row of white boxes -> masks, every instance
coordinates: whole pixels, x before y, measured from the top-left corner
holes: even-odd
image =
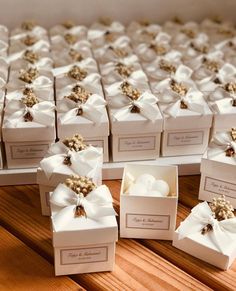
[[[151,45],[147,42],[136,45],[135,41],[130,42],[130,38],[125,35],[125,28],[119,23],[113,22],[109,24],[102,24],[96,23],[88,30],[83,26],[74,26],[69,23],[55,27],[51,30],[52,60],[44,53],[49,51],[50,45],[44,29],[31,23],[25,23],[23,28],[19,28],[13,31],[11,38],[12,43],[17,42],[9,51],[17,57],[15,53],[19,48],[21,51],[20,56],[28,50],[44,51],[42,58],[47,62],[37,61],[35,66],[42,70],[45,63],[50,67],[55,61],[59,66],[52,71],[56,77],[56,101],[58,106],[66,94],[70,94],[74,86],[80,85],[92,93],[98,93],[103,96],[100,78],[91,51],[91,46],[95,57],[98,61],[103,80],[110,119],[110,126],[109,124],[104,104],[99,106],[104,108],[103,113],[104,121],[94,121],[94,116],[99,113],[95,98],[94,104],[75,104],[65,113],[65,108],[59,107],[65,114],[59,112],[57,121],[58,137],[63,138],[79,131],[89,143],[104,147],[104,161],[109,161],[108,144],[108,137],[111,129],[111,144],[113,161],[156,159],[160,153],[160,144],[162,156],[170,156],[194,154],[202,154],[208,145],[210,130],[228,130],[235,125],[235,106],[231,106],[227,112],[226,107],[233,101],[233,93],[225,92],[223,109],[221,113],[210,109],[195,86],[191,76],[194,70],[180,64],[175,72],[168,74],[164,80],[157,82],[159,84],[166,83],[164,87],[160,86],[156,88],[155,96],[151,94],[147,77],[142,70],[137,57],[133,52],[132,44],[141,60],[146,53],[140,55],[140,45],[145,45],[149,50],[160,44],[164,47],[168,44],[172,53],[171,42],[161,39],[168,34],[162,31],[162,27],[155,25],[139,25],[134,32],[149,32],[153,27],[157,37],[151,40]],[[6,111],[3,123],[3,139],[5,143],[8,168],[36,167],[46,152],[50,143],[55,140],[55,124],[51,122],[51,127],[32,122],[20,124],[16,122],[10,126],[5,123]],[[194,31],[196,25],[190,22],[182,25],[172,24],[178,31],[180,36],[184,35],[187,39],[189,48],[198,37],[193,38],[190,32]],[[137,69],[130,77],[124,78],[111,70],[118,63],[131,64]],[[229,71],[229,82],[235,78],[235,67],[227,63],[227,59],[218,71],[210,74],[210,70],[204,73],[208,73],[212,84],[212,78]],[[9,87],[20,101],[22,94],[18,89],[23,87],[16,74],[10,80],[12,86],[7,85],[8,91],[6,97],[8,101]],[[125,82],[132,85],[130,89],[137,89],[139,96],[136,100],[125,97],[119,87]],[[180,83],[187,88],[194,87],[196,92],[192,92],[183,98],[169,89],[176,84]],[[79,80],[68,77],[68,73],[77,66],[85,72],[85,77]],[[79,61],[74,62],[70,51],[86,56]],[[175,100],[167,105],[161,101],[167,93]],[[193,59],[210,58],[209,54],[199,52]],[[115,50],[128,52],[128,56],[122,57],[115,55]],[[169,53],[159,56],[157,52],[153,57],[156,61],[161,61]],[[27,65],[25,56],[24,61],[16,59],[17,69],[21,64]],[[39,97],[45,98],[45,90],[36,90]],[[37,34],[45,36],[40,41],[33,43]],[[228,42],[234,37],[230,34],[226,34],[224,40]],[[78,109],[82,109],[84,116],[74,116]],[[155,106],[153,118],[153,112],[146,114],[145,109],[148,105],[152,111]],[[50,71],[45,74],[51,83],[53,78]],[[136,113],[130,112],[130,102],[135,107]],[[31,45],[22,44],[21,38],[26,39]],[[153,76],[148,75],[153,90]],[[142,60],[142,65],[148,74],[149,70]],[[38,120],[47,119],[42,117],[38,109]],[[217,41],[214,45],[214,51],[220,51],[222,47],[216,49]],[[36,79],[31,87],[36,88],[38,79]],[[156,104],[159,98],[161,113]],[[106,82],[110,77],[112,81],[108,86]],[[186,57],[186,51],[182,51],[182,56]],[[175,51],[183,50],[179,48],[175,46]],[[175,84],[171,84],[172,80],[175,80]],[[193,102],[198,99],[197,105]],[[27,34],[32,37],[27,39]],[[8,59],[12,60],[12,54]],[[214,118],[211,110],[214,111]],[[86,119],[86,109],[88,114]]]

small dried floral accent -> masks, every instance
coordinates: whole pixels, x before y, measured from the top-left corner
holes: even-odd
[[[216,78],[212,81],[216,84],[222,84],[219,78]]]
[[[121,77],[126,78],[130,76],[134,70],[132,66],[128,66],[122,63],[118,62],[115,66],[115,71],[118,72],[118,73]]]
[[[69,30],[70,29],[74,27],[75,25],[75,23],[71,20],[67,20],[63,22],[62,25],[63,27]]]
[[[183,22],[179,17],[176,16],[173,18],[173,22],[177,24],[183,24]]]
[[[213,18],[212,16],[212,21],[216,23],[217,24],[221,24],[222,22],[222,20],[220,16],[214,16]]]
[[[190,44],[190,48],[191,46],[195,51],[203,54],[207,54],[209,51],[209,46],[207,44],[197,45],[195,43],[191,42]]]
[[[80,53],[74,49],[70,49],[69,53],[68,53],[72,60],[76,62],[80,62],[84,59],[81,53]]]
[[[176,67],[169,62],[165,61],[167,60],[161,59],[163,60],[160,60],[159,64],[159,68],[169,73],[175,73],[176,71]]]
[[[140,113],[140,111],[141,111],[139,107],[133,104],[131,104],[130,111],[132,113]]]
[[[26,106],[32,108],[35,104],[39,103],[39,101],[35,94],[31,93],[33,94],[24,95],[21,99],[21,102]]]
[[[183,109],[188,109],[188,105],[183,101],[185,100],[181,100],[180,103],[180,108]]]
[[[113,46],[109,46],[108,50],[109,49],[112,50],[117,57],[120,58],[124,58],[128,56],[129,54],[129,53],[126,49],[122,48],[114,48]]]
[[[31,46],[35,44],[38,40],[38,38],[36,36],[26,35],[26,37],[22,39],[22,43],[26,45],[27,46]]]
[[[75,152],[81,151],[87,148],[87,146],[84,142],[84,140],[82,136],[78,134],[76,134],[71,137],[72,138],[67,138],[62,141],[62,143],[72,151],[76,151]]]
[[[71,177],[66,179],[65,184],[65,185],[73,191],[78,195],[81,195],[85,197],[96,188],[96,186],[92,179],[87,177],[75,175],[76,176],[71,176]]]
[[[36,22],[31,20],[30,21],[26,21],[22,22],[21,27],[22,29],[28,31],[32,31],[36,25]]]
[[[76,85],[76,87],[75,91],[72,91],[70,95],[63,97],[69,99],[76,103],[84,104],[92,94],[86,90],[86,89],[79,85]],[[73,89],[74,90],[75,86]]]
[[[210,207],[212,212],[213,218],[218,220],[219,221],[225,220],[227,219],[234,218],[234,209],[230,202],[226,200],[224,195],[220,196],[222,197],[217,198],[213,198],[212,204],[211,202],[209,205]],[[211,224],[208,224],[203,228],[201,232],[203,235],[207,233],[213,229]]]
[[[157,55],[165,55],[167,52],[168,51],[166,47],[165,46],[152,43],[153,44],[150,44],[149,48],[153,50]]]
[[[172,79],[170,82],[170,87],[172,90],[173,91],[181,96],[185,96],[187,94],[188,90],[188,89],[183,83],[179,83]]]
[[[23,118],[25,123],[26,122],[32,122],[33,121],[33,117],[29,111],[28,111],[24,114]]]
[[[149,37],[153,40],[155,39],[156,35],[156,33],[145,30],[142,30],[141,33],[141,35]]]
[[[145,19],[142,19],[138,21],[139,24],[145,27],[149,26],[151,24],[149,20]]]
[[[215,73],[219,72],[220,66],[219,62],[218,62],[214,60],[210,60],[206,58],[203,58],[203,61],[202,61],[205,67],[212,72],[216,72]]]
[[[226,83],[223,87],[225,90],[231,94],[236,94],[236,82],[228,82],[230,83]]]
[[[76,65],[74,65],[70,70],[68,73],[68,75],[69,77],[74,79],[78,81],[82,81],[85,77],[86,79],[87,74],[88,74],[86,70],[83,69]]]
[[[34,89],[29,87],[25,87],[23,91],[23,95],[28,95],[35,94],[34,91]]]
[[[234,37],[235,34],[233,30],[228,28],[222,27],[218,27],[220,28],[216,31],[220,34],[228,37]]]
[[[106,31],[104,35],[105,37],[106,42],[114,42],[117,37],[118,36],[114,33],[109,31]]]
[[[185,28],[181,29],[182,34],[183,33],[188,37],[192,39],[196,37],[196,32],[195,31],[191,29],[190,29]]]
[[[64,35],[64,38],[66,42],[70,45],[74,45],[78,40],[78,37],[75,35],[68,33]]]
[[[40,59],[39,54],[30,50],[26,50],[23,56],[23,59],[27,61],[32,64],[34,64]]]
[[[19,75],[19,79],[25,82],[25,83],[29,83],[29,84],[33,82],[39,75],[39,73],[37,69],[38,68],[30,68],[27,70],[20,70]]]
[[[125,81],[121,84],[120,88],[123,94],[127,96],[128,97],[133,100],[137,100],[140,97],[141,93],[138,89],[133,87],[131,84],[126,81]]]
[[[233,141],[236,141],[236,128],[232,128],[231,131],[231,136]]]
[[[105,26],[110,26],[112,23],[112,19],[108,17],[101,17],[99,20],[100,24],[104,25]]]

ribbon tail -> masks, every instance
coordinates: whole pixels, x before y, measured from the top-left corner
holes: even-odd
[[[55,155],[45,158],[40,162],[40,166],[43,170],[47,178],[50,179],[55,169],[58,169],[62,164],[63,166],[64,156],[59,154],[60,155]]]
[[[164,109],[164,113],[166,113],[166,114],[175,118],[176,118],[180,110],[180,102],[179,100],[176,102],[171,104]]]
[[[63,208],[58,212],[54,215],[52,217],[53,224],[55,232],[56,231],[60,231],[64,229],[69,223],[71,221],[74,219],[76,205],[71,205]]]

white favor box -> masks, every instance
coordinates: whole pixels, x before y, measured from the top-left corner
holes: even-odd
[[[138,164],[127,164],[124,169],[120,195],[120,236],[128,238],[157,239],[168,240],[172,240],[175,229],[176,221],[178,197],[178,171],[176,166],[158,166]],[[139,196],[124,194],[129,182],[128,181],[127,173],[130,173],[135,178],[143,174],[151,174],[157,179],[161,179],[167,182],[170,188],[170,192],[175,196],[169,197]]]
[[[164,114],[164,122],[162,140],[162,156],[177,156],[184,155],[203,154],[207,147],[208,146],[210,130],[212,123],[212,113],[208,107],[206,114],[202,115],[198,113],[188,110],[184,109],[180,109],[180,115],[176,117],[169,117]],[[162,112],[166,106],[160,105]]]
[[[38,168],[37,171],[37,184],[39,184],[41,207],[42,215],[49,216],[51,214],[49,198],[49,193],[53,191],[58,185],[58,184],[63,182],[68,178],[70,177],[71,173],[72,172],[68,169],[66,172],[66,166],[63,173],[58,171],[55,171],[50,178],[48,178],[42,168]],[[95,184],[99,186],[102,182],[102,164],[101,166],[96,169],[95,168],[94,175],[92,178]]]
[[[116,111],[116,109],[110,109],[108,113],[109,113],[110,119],[111,133],[112,157],[114,162],[121,161],[145,160],[149,160],[158,158],[160,153],[161,134],[163,126],[163,121],[161,113],[157,116],[155,122],[148,120],[140,114],[135,113],[131,113],[125,116],[123,120],[119,121],[116,120],[113,115]]]
[[[55,272],[56,276],[61,275],[97,272],[112,271],[114,267],[115,257],[115,246],[118,239],[118,229],[115,216],[108,216],[95,220],[83,217],[79,218],[82,222],[76,225],[76,223],[72,224],[61,231],[56,232],[52,224],[54,255]],[[56,213],[56,208],[52,207],[52,214]]]
[[[207,151],[202,157],[200,170],[201,172],[201,177],[199,193],[199,199],[211,202],[213,198],[217,196],[225,195],[227,200],[229,200],[235,209],[236,207],[236,161],[234,157],[226,157],[224,152],[216,157],[208,160]]]
[[[108,163],[109,159],[108,141],[109,131],[109,121],[107,113],[106,108],[104,108],[104,113],[101,120],[100,124],[95,123],[88,119],[81,116],[76,116],[73,122],[67,123],[62,123],[60,119],[60,114],[58,114],[58,120],[57,124],[58,132],[58,137],[61,139],[67,138],[68,136],[72,136],[78,132],[82,135],[84,139],[86,144],[89,144],[95,147],[103,148],[103,161]]]
[[[216,110],[212,109],[212,110],[214,114],[213,119],[213,123],[212,134],[216,133],[217,132],[221,132],[228,131],[228,129],[232,127],[236,127],[236,107],[232,106],[229,112],[225,113],[219,113],[214,111]]]
[[[6,128],[3,123],[2,132],[3,139],[5,146],[7,164],[8,168],[23,168],[38,167],[41,160],[46,154],[51,143],[55,141],[56,135],[55,130],[55,126],[47,126],[49,127],[37,125],[29,127]]]

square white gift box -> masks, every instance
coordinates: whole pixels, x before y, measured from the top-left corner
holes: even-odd
[[[120,195],[120,236],[128,238],[159,239],[168,240],[172,240],[175,228],[177,211],[178,195],[178,171],[176,166],[165,166],[142,164],[126,164],[124,170]],[[150,174],[152,179],[163,180],[169,185],[169,196],[156,196],[156,194],[150,194],[151,189],[147,188],[149,187]],[[139,193],[131,195],[129,194],[129,190],[136,179],[142,176],[147,176],[142,179],[142,185],[137,184],[140,192],[142,187],[144,187],[144,193]]]
[[[163,156],[172,156],[198,154],[203,154],[208,145],[210,129],[212,124],[212,113],[203,97],[202,93],[198,91],[194,82],[190,78],[193,71],[184,65],[180,65],[172,78],[168,78],[156,84],[153,90],[158,95],[160,109],[164,116],[164,121],[162,141],[162,149],[161,151]]]
[[[201,179],[199,193],[199,199],[208,201],[212,201],[212,198],[218,195],[225,195],[232,205],[236,208],[236,130],[232,128],[232,131],[215,133],[211,142],[207,150],[204,154],[201,161]]]
[[[35,67],[40,70],[52,70],[53,66],[53,61],[51,57],[49,52],[43,51],[40,50],[40,47],[35,47],[34,50],[28,50],[28,49],[15,53],[12,54],[7,57],[7,60],[12,71],[18,71],[21,69],[25,69],[25,70],[31,67]]]
[[[235,120],[236,112],[236,84],[235,80],[236,76],[236,67],[228,63],[225,63],[218,73],[215,79],[209,78],[203,80],[199,86],[202,91],[208,96],[207,100],[210,107],[214,114],[213,127],[213,132],[223,131],[227,131],[231,127],[236,125],[236,118]]]
[[[93,94],[88,91],[82,87],[77,87],[77,93],[73,92],[66,96],[62,100],[57,102],[57,120],[58,138],[62,139],[68,136],[71,136],[79,131],[88,143],[94,145],[94,146],[103,148],[104,162],[108,162],[109,160],[108,144],[109,128],[109,121],[107,112],[106,107],[106,103],[105,98],[97,94]]]
[[[217,212],[213,213],[212,209],[207,202],[202,202],[193,208],[190,214],[180,225],[175,232],[173,240],[173,246],[193,256],[224,270],[227,270],[233,262],[236,257],[236,219],[233,214],[228,218],[219,221],[217,218]]]
[[[28,96],[25,96],[20,99],[14,99],[7,103],[4,114],[2,130],[3,140],[5,144],[5,147],[7,163],[8,168],[23,168],[38,167],[40,161],[46,153],[50,144],[54,141],[56,136],[55,123],[55,105],[51,102],[47,101],[39,102],[37,98],[33,93]]]
[[[63,48],[60,50],[53,50],[51,53],[54,63],[54,67],[62,67],[76,62],[80,62],[84,60],[84,59],[91,58],[93,57],[90,46],[86,40],[86,42],[82,42],[82,41],[74,48],[68,48],[70,49]]]
[[[24,90],[32,89],[38,97],[43,99],[44,100],[49,100],[53,101],[54,99],[54,94],[53,83],[54,79],[52,74],[50,71],[38,69],[34,67],[31,67],[25,70],[23,69],[19,71],[10,71],[9,81],[7,85],[7,93],[11,93],[16,91],[18,93],[23,91]]]
[[[91,74],[98,73],[98,70],[96,61],[92,58],[88,58],[80,62],[76,62],[62,67],[60,67],[53,69],[53,74],[56,79],[56,87],[57,89],[61,89],[67,86],[72,84],[76,85],[77,82],[86,81],[86,77],[87,79]]]
[[[121,36],[125,35],[125,27],[120,22],[114,21],[101,21],[103,22],[99,22],[92,24],[88,31],[88,39],[91,43],[93,48],[95,48],[103,46],[108,43],[111,43],[115,41]]]
[[[49,31],[50,37],[60,35],[64,36],[66,34],[71,34],[76,36],[80,39],[86,39],[87,37],[87,27],[86,27],[82,25],[78,25],[72,21],[68,20],[68,21],[63,22],[52,27]]]
[[[71,175],[82,175],[91,178],[97,185],[101,185],[102,179],[102,174],[103,152],[102,148],[96,148],[92,146],[86,146],[81,136],[77,134],[71,138],[60,141],[51,145],[45,157],[40,161],[40,167],[37,171],[37,182],[39,185],[42,215],[50,215],[49,196],[49,192],[54,191],[55,187]],[[78,147],[75,151],[75,146]]]
[[[134,61],[135,61],[135,57],[137,62],[138,61],[138,57],[134,55],[134,54],[133,50],[131,46],[131,42],[130,38],[124,35],[125,36],[121,36],[114,41],[110,43],[104,45],[104,46],[96,48],[93,48],[93,53],[95,58],[100,64],[104,64],[108,62],[114,61],[118,61],[132,56]]]
[[[138,85],[145,83],[147,89],[149,88],[148,85],[148,79],[142,68],[135,55],[131,55],[131,56],[119,61],[112,61],[105,64],[100,64],[100,69],[104,85],[107,86],[111,85],[111,84],[125,80],[129,82],[134,82]]]
[[[64,184],[60,184],[50,196],[50,202],[52,213],[51,217],[54,253],[55,274],[60,275],[86,273],[109,271],[113,271],[115,259],[115,246],[118,239],[118,229],[114,210],[112,204],[112,197],[108,188],[104,185],[95,188],[85,196],[77,193]]]
[[[157,104],[157,99],[154,95],[147,91],[142,91],[136,88],[129,83],[125,81],[113,84],[106,89],[111,129],[112,153],[113,161],[128,161],[135,160],[156,159],[159,155],[161,134],[163,126],[163,119]]]

